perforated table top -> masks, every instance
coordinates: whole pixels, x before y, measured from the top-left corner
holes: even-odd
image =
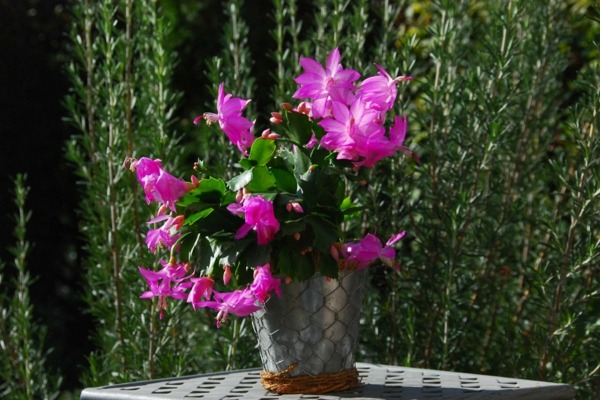
[[[574,399],[575,393],[572,385],[481,375],[361,363],[356,364],[362,383],[356,390],[322,395],[279,395],[266,391],[260,384],[260,369],[251,369],[131,383],[84,389],[81,395],[82,400],[112,399],[133,400],[159,400],[225,399],[274,400],[313,399],[333,400],[350,398],[370,400],[379,399],[409,400],[432,399],[543,399],[547,400]]]

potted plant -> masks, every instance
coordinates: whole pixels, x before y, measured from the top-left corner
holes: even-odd
[[[405,76],[391,77],[383,67],[377,65],[378,73],[361,81],[358,71],[343,68],[337,47],[328,56],[324,67],[312,58],[300,58],[304,72],[295,79],[299,86],[293,97],[298,104],[283,103],[281,111],[271,113],[271,127],[255,137],[254,123],[242,115],[249,100],[233,97],[221,83],[218,93],[216,112],[205,112],[194,121],[217,126],[240,151],[239,171],[229,180],[214,176],[198,161],[189,183],[164,171],[161,161],[143,157],[129,162],[144,190],[148,204],[157,202],[158,210],[145,237],[149,251],[164,253],[159,270],[138,267],[149,287],[141,298],[159,297],[161,318],[169,299],[186,301],[195,309],[210,308],[215,310],[217,328],[233,315],[239,317],[253,315],[264,365],[263,384],[271,390],[279,392],[324,392],[350,388],[358,384],[358,376],[354,367],[354,355],[358,334],[358,322],[367,268],[375,263],[397,268],[394,245],[405,234],[401,231],[384,242],[375,235],[376,226],[362,238],[347,237],[344,228],[348,221],[360,215],[362,208],[351,199],[349,185],[364,184],[364,170],[374,168],[379,160],[409,151],[403,146],[407,125],[406,117],[389,116],[397,97],[397,85],[412,78]]]

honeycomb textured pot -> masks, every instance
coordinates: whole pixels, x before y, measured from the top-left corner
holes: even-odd
[[[367,270],[349,272],[340,270],[339,278],[329,280],[317,273],[309,280],[281,285],[281,297],[273,295],[267,300],[264,309],[253,314],[252,321],[257,336],[264,370],[274,373],[280,372],[295,364],[289,376],[329,374],[352,368],[355,364],[355,355],[359,332],[359,324],[365,288]]]

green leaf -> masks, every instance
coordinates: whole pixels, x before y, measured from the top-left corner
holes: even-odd
[[[246,260],[246,266],[250,268],[254,268],[257,266],[261,266],[266,264],[270,262],[271,254],[272,249],[270,245],[254,245],[249,247],[245,250],[244,256]],[[255,243],[254,239],[252,242]]]
[[[240,165],[246,170],[248,170],[255,166],[257,164],[255,161],[247,159],[248,158],[244,158],[239,161]]]
[[[305,225],[306,227],[305,221],[302,219],[294,219],[296,220],[284,221],[280,224],[280,226],[281,234],[285,236],[287,235],[291,235],[297,232],[301,232],[305,230]]]
[[[293,273],[292,278],[296,280],[304,280],[310,278],[315,272],[315,267],[312,258],[308,255],[303,256],[298,254],[293,260],[293,265],[294,269]]]
[[[293,174],[287,170],[280,168],[272,168],[271,172],[275,179],[277,188],[283,191],[288,193],[295,194],[298,188],[297,186],[297,182]]]
[[[226,191],[226,187],[224,181],[220,179],[211,178],[200,179],[198,186],[183,196],[177,204],[183,207],[187,207],[194,204],[219,204]]]
[[[246,186],[252,179],[252,170],[248,170],[233,178],[229,181],[227,182],[227,186],[231,191],[236,192]]]
[[[200,215],[189,228],[206,236],[229,238],[232,238],[234,234],[244,222],[243,218],[234,215],[225,208],[218,208],[205,215]],[[185,223],[188,223],[187,218]]]
[[[288,247],[282,247],[277,253],[277,263],[275,273],[285,276],[292,276],[293,272],[294,272],[292,259],[293,260],[291,249]]]
[[[287,150],[281,150],[281,156],[285,162],[289,170],[293,170],[295,175],[299,177],[305,174],[309,169],[312,164],[310,158],[302,151],[298,149],[298,150],[294,152]]]
[[[343,211],[350,209],[356,206],[353,204],[350,198],[351,197],[345,197],[340,206],[340,210]]]
[[[313,258],[310,252],[304,255],[300,253],[300,249],[307,247],[299,244],[295,239],[290,238],[283,241],[281,246],[278,246],[274,259],[275,263],[274,273],[285,276],[289,276],[295,281],[303,280],[312,276],[315,271],[315,267]]]
[[[275,186],[276,180],[274,176],[270,173],[269,169],[265,166],[256,166],[250,170],[252,173],[252,177],[251,181],[247,185],[248,189],[252,192],[264,192],[270,189]]]
[[[296,112],[286,112],[285,114],[287,118],[288,125],[291,138],[297,143],[303,146],[307,144],[312,137],[312,125],[307,115]]]
[[[312,122],[312,126],[311,124],[312,131],[315,135],[316,138],[320,140],[326,133],[326,132],[317,122],[313,121]]]
[[[214,210],[214,208],[207,208],[199,212],[194,213],[189,216],[186,217],[184,221],[184,225],[191,225],[195,223],[197,221],[201,219],[207,218]]]
[[[338,278],[339,267],[337,261],[331,256],[329,252],[325,253],[320,253],[320,255],[317,267],[321,275],[328,276],[334,278]]]
[[[314,247],[323,253],[328,254],[330,249],[331,244],[338,242],[340,239],[338,230],[337,226],[321,218],[311,216],[306,222],[313,228],[314,236],[315,234]]]
[[[275,152],[276,146],[274,140],[271,140],[259,138],[254,141],[250,151],[249,160],[255,161],[257,166],[263,166],[267,164],[271,159]]]
[[[253,243],[253,239],[249,238],[244,238],[242,239],[233,241],[225,245],[222,244],[220,247],[221,252],[219,262],[222,265],[235,266],[238,260],[245,250]]]

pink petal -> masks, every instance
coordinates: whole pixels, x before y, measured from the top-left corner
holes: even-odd
[[[399,240],[405,236],[406,232],[407,231],[403,231],[399,233],[394,235],[386,242],[386,246],[390,246],[395,243]]]

